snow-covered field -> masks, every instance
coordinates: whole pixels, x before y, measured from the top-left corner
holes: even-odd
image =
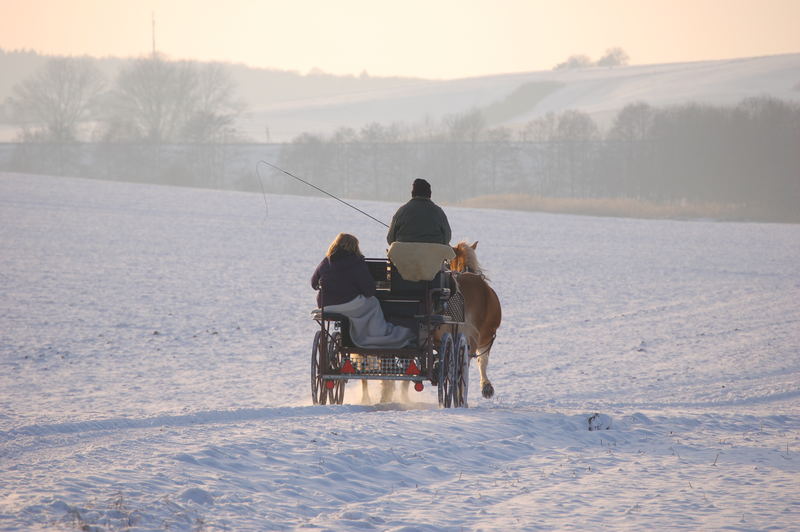
[[[8,174],[0,175],[0,528],[4,530],[279,530],[300,528],[342,530],[728,529],[733,530],[798,529],[800,521],[800,226],[637,220],[448,208],[455,239],[480,240],[478,252],[503,303],[504,321],[488,367],[498,395],[492,400],[479,399],[473,366],[469,409],[438,410],[433,387],[412,396],[413,403],[361,406],[354,382],[343,406],[311,406],[309,383],[314,295],[307,281],[330,241],[340,230],[358,235],[368,256],[383,256],[385,228],[332,200],[279,196],[262,195]],[[396,204],[359,202],[359,208],[388,221]],[[611,430],[589,431],[587,420],[595,411],[611,419]],[[447,194],[434,188],[434,200]]]

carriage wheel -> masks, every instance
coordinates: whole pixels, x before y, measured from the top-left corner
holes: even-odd
[[[463,333],[458,335],[454,349],[454,358],[452,366],[454,367],[455,373],[453,381],[453,407],[468,407],[469,363],[469,344],[466,337]]]
[[[331,370],[336,371],[340,370],[343,364],[341,349],[341,332],[336,332],[329,336],[329,340],[327,344],[327,348],[328,358]],[[328,403],[340,405],[343,404],[345,387],[347,382],[346,380],[334,380],[334,387],[328,390]]]
[[[459,348],[459,337],[454,337],[453,353],[450,360],[450,374],[452,402],[452,407],[459,407],[461,399],[458,386],[459,384],[461,369],[461,362]]]
[[[343,404],[345,387],[347,380],[336,380],[334,389],[332,391],[332,395],[331,404],[335,404],[339,405]]]
[[[449,408],[452,406],[453,394],[452,366],[454,356],[453,341],[451,333],[445,333],[442,337],[438,348],[439,360],[439,371],[438,394],[439,403],[440,407]]]
[[[325,404],[328,396],[328,391],[325,387],[321,372],[326,359],[327,343],[322,337],[322,331],[317,331],[314,338],[312,350],[311,365],[311,385],[312,401],[314,405]]]

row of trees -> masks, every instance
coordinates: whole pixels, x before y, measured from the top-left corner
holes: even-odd
[[[519,193],[553,197],[624,197],[666,202],[723,202],[758,206],[762,210],[797,213],[800,191],[800,105],[767,97],[747,99],[734,106],[690,104],[659,108],[640,102],[623,107],[607,130],[602,132],[590,115],[576,110],[547,114],[516,128],[489,126],[487,110],[473,110],[413,124],[370,124],[360,129],[342,128],[327,136],[305,133],[285,145],[244,145],[236,141],[234,123],[243,106],[235,98],[236,88],[221,65],[171,62],[156,54],[123,65],[110,85],[88,59],[54,58],[34,76],[16,86],[8,107],[24,126],[23,141],[5,157],[0,152],[0,165],[7,169],[221,187],[252,187],[252,173],[259,151],[268,150],[284,167],[342,196],[395,200],[406,197],[409,179],[421,175],[433,180],[449,202],[489,194]],[[308,193],[310,189],[286,179],[274,181],[281,192]],[[73,141],[88,137],[81,127],[93,123],[92,145],[80,146]]]
[[[630,59],[628,55],[622,48],[617,47],[613,47],[606,50],[603,56],[596,61],[592,61],[589,57],[583,54],[572,55],[565,61],[556,65],[552,70],[570,70],[594,67],[610,67],[623,66],[628,64]]]
[[[407,183],[412,176],[429,176],[449,201],[500,193],[522,193],[553,197],[622,197],[664,202],[705,202],[728,203],[751,206],[763,212],[797,213],[800,202],[800,105],[767,97],[747,99],[734,106],[688,104],[657,109],[645,103],[629,104],[617,114],[610,128],[603,133],[588,113],[573,110],[536,118],[520,129],[488,127],[479,110],[446,117],[439,124],[427,123],[413,126],[373,124],[360,130],[342,129],[329,136],[303,134],[282,149],[282,163],[324,186],[350,197],[394,199],[407,194]],[[294,184],[287,183],[285,191],[305,193]]]
[[[35,74],[14,87],[13,94],[4,107],[14,120],[22,125],[22,141],[71,142],[89,137],[96,141],[144,141],[154,143],[179,142],[213,142],[235,134],[234,123],[244,106],[236,99],[236,87],[222,65],[210,63],[199,64],[191,61],[167,61],[157,53],[128,63],[120,69],[115,80],[110,84],[91,58],[56,57],[51,59]],[[89,134],[80,129],[92,123],[95,129]]]

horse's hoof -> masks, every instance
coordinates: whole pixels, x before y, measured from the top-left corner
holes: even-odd
[[[488,382],[483,385],[482,390],[482,395],[483,397],[488,399],[494,396],[494,389],[491,383]]]

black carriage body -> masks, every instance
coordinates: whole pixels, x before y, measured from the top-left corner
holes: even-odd
[[[351,340],[348,317],[317,308],[311,315],[320,327],[314,340],[314,352],[312,356],[312,394],[315,403],[342,403],[344,385],[348,379],[427,381],[434,385],[440,384],[443,363],[435,333],[440,326],[448,324],[451,336],[456,336],[465,323],[448,315],[448,302],[455,288],[450,272],[442,269],[432,281],[405,281],[389,259],[367,258],[366,262],[376,284],[376,295],[387,321],[418,331],[419,340],[416,346],[400,348],[366,348],[357,345]]]

